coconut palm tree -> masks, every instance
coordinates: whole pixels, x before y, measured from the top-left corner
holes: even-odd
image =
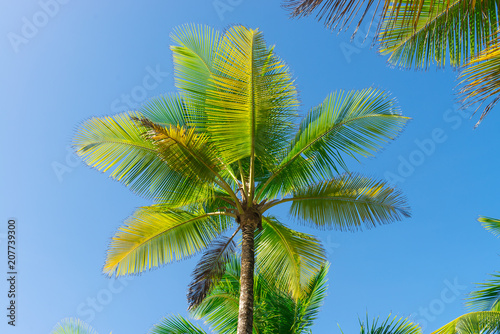
[[[476,105],[483,110],[476,127],[500,99],[500,8],[497,0],[450,0],[366,0],[331,1],[315,0],[290,0],[285,2],[292,12],[292,16],[307,16],[317,11],[319,20],[323,20],[328,27],[346,28],[356,17],[360,18],[358,25],[365,19],[380,14],[376,29],[378,33],[377,38],[380,43],[380,52],[389,56],[389,61],[392,65],[404,68],[427,69],[431,63],[443,67],[447,62],[454,68],[463,69],[460,75],[460,86],[459,95],[464,109]],[[367,15],[373,11],[374,15]]]
[[[496,334],[500,333],[500,271],[492,275],[492,279],[484,283],[478,284],[479,289],[471,293],[467,303],[472,312],[463,315],[454,320],[432,333],[434,334]],[[490,231],[495,235],[500,235],[500,220],[483,216],[478,219],[482,224],[484,228]]]
[[[126,184],[134,191],[154,199],[154,205],[139,208],[115,234],[109,248],[103,272],[117,276],[138,273],[170,262],[186,258],[208,248],[197,269],[190,293],[190,305],[194,306],[202,300],[213,282],[220,278],[237,233],[241,232],[241,289],[239,307],[238,333],[251,333],[253,320],[253,273],[256,264],[263,274],[280,272],[279,282],[298,297],[301,286],[315,274],[317,266],[324,259],[315,239],[287,228],[269,215],[270,209],[283,204],[290,204],[290,214],[302,223],[323,229],[355,230],[395,221],[410,216],[405,199],[399,191],[383,182],[355,174],[341,173],[346,168],[345,157],[371,156],[399,134],[407,120],[387,93],[372,89],[332,93],[297,124],[298,104],[296,88],[287,66],[264,41],[263,34],[257,29],[234,26],[222,34],[208,27],[184,26],[172,34],[176,45],[172,46],[177,93],[152,99],[139,110],[108,117],[90,119],[79,128],[74,141],[77,152],[87,164]],[[262,242],[255,246],[255,230],[262,231]]]
[[[271,334],[276,333],[308,333],[326,296],[328,267],[326,263],[309,281],[300,297],[296,300],[290,293],[279,288],[274,281],[269,281],[266,276],[258,273],[254,276],[254,308],[253,333]],[[195,308],[191,310],[191,316],[197,319],[202,319],[218,334],[228,334],[236,332],[238,321],[238,311],[241,267],[239,259],[235,256],[231,256],[231,258],[227,263],[224,275],[207,297]],[[206,333],[201,328],[182,316],[170,316],[165,318],[151,329],[150,333],[154,334],[177,333]]]
[[[328,264],[324,264],[316,275],[311,278],[300,298],[296,299],[288,292],[282,290],[272,281],[268,281],[266,277],[258,273],[254,276],[255,298],[255,314],[253,324],[253,333],[264,334],[289,334],[312,333],[311,327],[318,314],[327,292],[327,282]],[[234,257],[227,264],[225,273],[212,292],[201,302],[199,306],[190,312],[192,317],[204,320],[216,334],[231,334],[236,332],[238,315],[238,309],[240,265],[238,258]],[[360,334],[421,334],[420,327],[406,319],[389,316],[386,320],[380,323],[377,318],[370,322],[367,315],[366,322],[360,321]],[[163,319],[151,329],[150,334],[203,334],[207,333],[199,326],[182,316],[170,316]]]

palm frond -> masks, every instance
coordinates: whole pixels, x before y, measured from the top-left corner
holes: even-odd
[[[140,113],[130,112],[111,117],[93,118],[85,122],[79,129],[74,140],[74,145],[79,156],[90,166],[104,172],[110,171],[110,177],[123,183],[131,188],[135,192],[151,197],[166,193],[173,192],[179,185],[185,183],[188,179],[174,171],[158,156],[156,148],[153,143],[143,138],[142,133],[146,130],[131,119],[134,117],[140,117]],[[178,195],[188,202],[195,195],[192,191]],[[208,196],[202,185],[200,194],[204,197]]]
[[[189,111],[184,99],[178,94],[170,94],[149,98],[139,109],[139,113],[154,123],[164,126],[186,126],[187,122],[186,118],[189,116]]]
[[[210,326],[214,331],[220,334],[234,334],[237,327],[239,306],[240,274],[240,262],[238,256],[231,256],[229,260],[226,264],[225,272],[222,278],[218,282],[208,296],[195,308],[191,310],[191,314],[197,319],[203,318]]]
[[[208,26],[196,25],[183,25],[176,29],[170,36],[177,45],[171,46],[171,50],[173,54],[175,82],[176,86],[182,95],[194,109],[204,105],[207,95],[207,89],[210,87],[208,83],[213,71],[214,61],[218,56],[219,45],[221,37],[218,31]],[[191,118],[197,114],[189,113],[188,117]]]
[[[143,127],[147,128],[146,137],[153,142],[158,149],[158,153],[165,162],[174,170],[183,175],[187,176],[191,179],[199,180],[198,182],[208,182],[225,181],[221,176],[223,169],[222,161],[217,157],[218,153],[213,145],[211,144],[207,135],[196,133],[195,128],[169,125],[165,127],[155,123],[146,118],[137,119]]]
[[[380,53],[385,54],[390,54],[389,62],[402,67],[427,68],[431,62],[443,67],[448,60],[452,66],[458,67],[466,64],[469,59],[491,44],[495,37],[494,33],[498,29],[499,21],[499,9],[497,0],[456,0],[452,1],[444,0],[396,0],[388,7],[387,14],[383,21],[379,39],[381,46]]]
[[[401,116],[394,100],[390,98],[387,93],[370,88],[361,91],[335,92],[329,95],[322,104],[312,109],[304,119],[284,158],[268,180],[260,189],[260,194],[273,197],[279,194],[283,196],[300,187],[304,187],[319,179],[333,177],[333,172],[342,169],[347,169],[341,155],[347,155],[355,158],[359,156],[367,157],[371,156],[399,134],[409,118]]]
[[[215,284],[219,281],[224,274],[226,268],[226,264],[229,260],[231,255],[235,253],[236,249],[236,244],[233,239],[237,231],[230,237],[222,237],[219,239],[214,241],[207,249],[198,263],[192,275],[193,279],[189,286],[187,298],[188,298],[189,309],[196,308],[210,292]]]
[[[363,334],[421,334],[422,332],[421,328],[406,318],[402,318],[397,319],[397,316],[391,319],[391,315],[379,325],[379,318],[372,320],[371,325],[367,314],[366,319],[366,323],[360,321],[360,333]]]
[[[97,334],[97,332],[89,325],[79,319],[73,318],[67,318],[60,321],[54,328],[51,332],[51,334]]]
[[[479,120],[476,125],[476,128],[485,117],[498,102],[500,99],[500,30],[493,35],[497,36],[490,46],[482,51],[478,56],[470,60],[466,69],[461,72],[460,77],[462,80],[460,84],[462,85],[459,94],[464,108],[470,108],[475,105],[478,105],[476,111],[481,108],[482,112]]]
[[[297,99],[296,91],[287,66],[274,54],[273,49],[266,46],[262,33],[257,30],[248,29],[242,26],[233,26],[225,32],[218,50],[218,57],[214,59],[214,69],[203,112],[204,118],[195,126],[208,132],[224,157],[230,162],[253,156],[267,164],[275,164],[274,154],[280,151],[291,134],[293,129],[293,121],[296,116]]]
[[[204,330],[192,323],[187,319],[179,315],[175,316],[171,316],[163,319],[160,323],[155,325],[149,332],[151,334],[207,334]]]
[[[292,201],[290,213],[301,221],[322,228],[335,228],[341,230],[358,230],[364,224],[367,228],[400,220],[411,215],[406,200],[399,190],[387,185],[386,182],[374,180],[363,176],[346,174],[342,176],[295,191],[291,198],[280,201],[282,203]]]
[[[297,303],[295,321],[292,332],[302,333],[313,325],[313,321],[316,319],[319,312],[319,308],[322,306],[323,302],[326,297],[327,285],[328,280],[327,276],[329,268],[329,264],[324,264],[316,275],[311,278],[304,292],[304,297],[299,299]]]
[[[498,219],[482,216],[478,219],[478,221],[483,223],[482,226],[487,230],[494,234],[496,236],[500,236],[500,220]]]
[[[274,217],[263,217],[262,229],[257,234],[255,240],[256,260],[256,271],[265,279],[270,282],[274,282],[279,288],[285,291],[289,291],[296,299],[300,297],[310,279],[316,274],[321,265],[326,259],[324,250],[319,240],[310,235],[298,232],[288,228],[282,224]]]
[[[291,13],[292,17],[298,17],[309,16],[316,12],[316,17],[318,21],[322,21],[327,28],[340,30],[347,29],[357,16],[361,14],[354,34],[361,24],[366,18],[371,16],[372,23],[379,9],[383,9],[387,7],[389,0],[345,0],[341,1],[337,0],[285,0],[284,5]]]
[[[207,213],[202,210],[190,210],[190,212],[176,209],[165,209],[160,206],[150,206],[138,209],[116,233],[110,244],[104,269],[105,273],[118,276],[130,274],[136,274],[148,269],[151,269],[175,260],[181,260],[194,254],[207,247],[214,238],[229,228],[231,224],[222,224],[212,218],[225,213]]]
[[[479,334],[477,333],[486,334],[497,334],[500,330],[500,312],[496,311],[485,311],[481,312],[472,312],[461,316],[435,331],[430,334]]]
[[[471,310],[478,311],[490,311],[488,310],[500,311],[500,273],[498,272],[491,275],[493,278],[484,283],[477,284],[479,289],[470,293],[467,304]]]

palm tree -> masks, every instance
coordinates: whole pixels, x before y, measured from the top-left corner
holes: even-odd
[[[467,305],[472,311],[461,316],[433,332],[433,334],[496,334],[500,333],[500,273],[498,272],[490,276],[494,277],[487,282],[478,284],[479,289],[471,293]],[[500,235],[500,220],[483,216],[478,219],[482,223],[483,227],[496,235]]]
[[[326,296],[328,265],[326,264],[311,278],[300,297],[296,299],[288,292],[281,290],[274,280],[270,282],[265,276],[258,273],[254,276],[254,309],[253,332],[265,334],[280,333],[308,333]],[[195,319],[204,319],[217,334],[229,334],[235,332],[238,324],[238,314],[240,279],[240,261],[236,256],[232,256],[226,265],[226,269],[224,275],[207,297],[194,309],[190,313]],[[151,329],[150,333],[155,334],[206,333],[200,327],[181,316],[170,316],[165,318]]]
[[[312,333],[311,327],[326,296],[327,288],[327,276],[329,264],[324,264],[316,275],[311,278],[299,299],[295,299],[291,294],[280,289],[274,281],[269,281],[258,272],[255,276],[255,315],[253,325],[253,333],[266,334],[291,334]],[[240,266],[239,260],[234,255],[227,264],[226,272],[215,288],[199,306],[190,312],[192,317],[204,320],[216,334],[232,334],[237,329]],[[360,320],[360,334],[421,334],[420,327],[406,319],[389,316],[386,320],[380,324],[376,318],[370,323],[367,315],[366,322]],[[170,316],[163,319],[151,329],[150,334],[207,334],[203,329],[182,316]]]
[[[239,308],[238,333],[250,333],[253,320],[253,276],[255,264],[260,267],[263,274],[279,272],[280,283],[297,297],[301,287],[315,272],[324,259],[315,239],[287,228],[267,212],[280,204],[291,204],[290,213],[299,222],[323,229],[357,230],[363,225],[370,227],[399,220],[410,215],[402,194],[384,182],[353,174],[336,174],[346,168],[344,157],[371,156],[401,131],[406,121],[387,93],[372,89],[333,93],[304,117],[300,125],[296,125],[298,105],[296,89],[288,68],[265,42],[261,31],[238,26],[231,27],[223,34],[207,27],[184,26],[172,36],[177,45],[172,46],[176,83],[179,93],[152,99],[139,110],[108,117],[89,119],[79,129],[74,140],[77,152],[87,164],[126,184],[134,191],[154,199],[154,205],[139,208],[115,234],[109,248],[103,272],[117,276],[138,273],[177,260],[185,259],[209,247],[197,269],[190,293],[190,305],[195,306],[210,289],[211,283],[220,278],[237,233],[241,231],[241,288]],[[263,240],[256,248],[254,235],[259,228]]]
[[[306,16],[318,11],[318,17],[329,27],[347,28],[358,13],[362,13],[358,25],[365,19],[369,11],[374,10],[373,18],[377,14],[381,14],[377,27],[377,38],[380,43],[380,53],[389,55],[389,61],[392,65],[404,68],[426,69],[432,63],[442,67],[448,62],[452,67],[461,69],[459,97],[463,108],[479,105],[476,110],[481,108],[486,103],[477,126],[500,99],[500,8],[497,0],[385,0],[381,1],[367,0],[330,1],[314,0],[290,0],[285,3],[291,8],[293,16]]]

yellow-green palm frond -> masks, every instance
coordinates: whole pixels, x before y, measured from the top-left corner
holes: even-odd
[[[266,46],[263,35],[260,31],[246,28],[242,26],[233,26],[225,32],[218,50],[218,56],[215,60],[214,69],[203,114],[205,118],[196,126],[209,132],[212,140],[216,142],[222,156],[226,157],[229,162],[252,156],[266,164],[276,164],[274,155],[282,149],[293,131],[293,122],[297,114],[296,110],[298,103],[296,95],[296,90],[287,66],[274,53],[273,49]]]
[[[389,62],[395,65],[407,68],[427,68],[432,62],[443,67],[448,60],[452,66],[458,67],[466,64],[469,59],[491,44],[495,37],[494,33],[498,29],[500,14],[497,0],[456,0],[452,1],[444,0],[394,0],[388,8],[387,15],[383,20],[379,39],[381,46],[380,52],[384,54],[390,54]]]
[[[294,191],[292,197],[270,204],[272,205],[292,201],[290,213],[300,221],[321,228],[345,230],[358,230],[364,225],[369,228],[399,220],[410,215],[406,200],[400,191],[390,186],[386,182],[374,180],[363,176],[347,174]]]
[[[170,262],[192,256],[209,245],[212,240],[231,226],[230,222],[224,220],[220,221],[213,218],[225,213],[207,213],[202,210],[195,210],[185,211],[174,209],[168,209],[161,206],[150,206],[139,208],[116,233],[110,244],[104,269],[105,274],[118,276],[130,274],[136,274],[148,269],[151,269]]]
[[[482,216],[477,220],[482,223],[482,225],[484,228],[492,233],[497,236],[500,236],[500,219],[497,219],[489,217]]]
[[[493,43],[476,57],[470,60],[466,69],[462,71],[460,75],[462,87],[459,92],[464,108],[468,108],[478,104],[482,111],[480,118],[476,125],[476,128],[484,118],[498,102],[500,98],[500,29],[494,36],[498,36]]]
[[[168,94],[154,97],[151,98],[141,105],[139,111],[144,117],[157,124],[164,126],[187,126],[187,119],[189,112],[188,105],[187,107],[185,101],[179,94]]]
[[[500,311],[500,273],[496,273],[492,274],[492,278],[486,282],[477,284],[479,289],[474,291],[470,293],[467,304],[472,310],[479,311]]]
[[[160,323],[154,325],[154,327],[148,332],[151,334],[207,334],[204,330],[194,324],[187,319],[179,315],[175,316],[170,316],[162,319]]]
[[[66,318],[59,322],[54,328],[51,332],[51,334],[97,334],[97,332],[89,325],[79,319],[71,318]]]
[[[291,332],[296,333],[304,333],[305,330],[312,326],[315,319],[316,319],[319,312],[319,308],[322,306],[323,302],[326,297],[326,293],[328,286],[327,284],[328,280],[327,276],[329,268],[329,263],[324,263],[319,270],[314,276],[310,278],[307,285],[304,289],[303,296],[297,301],[295,309],[295,320]]]
[[[143,127],[149,129],[144,135],[156,145],[158,154],[170,168],[192,180],[197,180],[196,183],[213,182],[226,182],[222,176],[224,167],[223,163],[218,157],[218,153],[214,146],[209,140],[208,135],[201,133],[196,133],[195,128],[191,128],[184,126],[174,126],[172,125],[164,126],[157,124],[146,118],[142,118],[137,120]]]
[[[79,129],[74,139],[74,145],[79,156],[90,166],[104,172],[109,172],[110,177],[127,185],[133,191],[148,197],[159,197],[165,194],[173,194],[169,198],[171,203],[179,203],[179,205],[198,201],[202,198],[210,197],[211,190],[206,183],[179,173],[163,161],[158,153],[157,147],[151,141],[144,138],[143,134],[147,129],[139,125],[133,118],[143,116],[138,112],[129,112],[108,117],[88,119]],[[195,184],[199,187],[196,191],[193,190]]]
[[[326,259],[324,250],[319,240],[308,234],[298,232],[288,228],[282,224],[274,217],[264,217],[262,223],[263,229],[257,233],[255,240],[256,260],[256,271],[264,278],[268,281],[273,282],[282,290],[290,292],[295,299],[299,298],[302,294],[311,278],[316,275],[319,269]]]
[[[391,140],[396,138],[409,119],[401,115],[394,99],[390,98],[387,93],[374,89],[367,89],[359,91],[341,91],[332,93],[318,106],[312,109],[303,120],[297,133],[289,146],[286,156],[273,171],[269,179],[260,188],[260,194],[271,197],[287,195],[295,189],[306,186],[320,179],[331,178],[334,170],[347,169],[341,155],[347,155],[355,158],[359,156],[366,157],[372,156]]]
[[[213,72],[214,60],[218,57],[218,53],[221,37],[218,31],[208,26],[190,24],[178,27],[171,35],[172,40],[177,44],[170,47],[173,54],[175,83],[181,94],[189,103],[194,108],[204,105],[207,95],[207,89],[210,87],[208,83]],[[188,117],[199,116],[191,113]]]
[[[495,334],[500,332],[500,312],[496,311],[484,311],[482,312],[472,312],[461,316],[435,331],[430,334]]]

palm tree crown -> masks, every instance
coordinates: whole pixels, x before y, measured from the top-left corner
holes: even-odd
[[[139,208],[116,233],[111,242],[104,269],[108,275],[133,274],[193,255],[208,248],[196,271],[189,295],[191,307],[197,305],[223,273],[224,264],[234,248],[234,235],[241,231],[241,266],[240,333],[251,331],[254,263],[264,275],[273,275],[278,283],[298,297],[302,287],[318,270],[325,257],[321,245],[311,236],[291,230],[267,213],[269,209],[283,203],[291,203],[290,214],[300,222],[321,228],[337,228],[343,230],[357,230],[363,225],[370,227],[397,220],[410,215],[402,194],[384,182],[353,174],[337,174],[346,168],[344,157],[371,156],[401,131],[406,121],[388,94],[374,89],[332,93],[297,124],[298,104],[296,88],[288,67],[265,42],[261,31],[239,26],[232,27],[222,34],[208,27],[184,26],[172,35],[175,44],[172,48],[176,83],[179,93],[153,98],[139,110],[108,117],[90,119],[80,127],[75,138],[77,152],[87,164],[122,182],[138,193],[154,199],[154,205]],[[232,231],[232,237],[223,237]]]

